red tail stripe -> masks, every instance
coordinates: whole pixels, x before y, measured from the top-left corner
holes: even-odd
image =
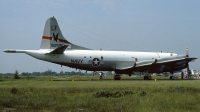
[[[52,40],[52,37],[44,36],[42,36],[42,39]]]
[[[42,36],[42,39],[51,40],[53,40],[53,38],[48,36]],[[66,40],[60,39],[58,37],[59,42],[67,43],[71,43]]]

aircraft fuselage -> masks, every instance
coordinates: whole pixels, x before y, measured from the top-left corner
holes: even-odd
[[[49,51],[35,50],[28,50],[26,51],[21,51],[23,53],[25,53],[35,58],[53,63],[54,63],[65,66],[82,70],[95,71],[115,71],[121,73],[131,73],[135,71],[147,71],[150,73],[170,71],[169,69],[175,70],[180,70],[186,68],[186,62],[182,62],[174,64],[173,68],[171,68],[171,64],[168,66],[167,64],[163,65],[157,65],[151,66],[147,68],[135,67],[133,66],[138,62],[139,62],[147,60],[152,60],[152,64],[154,63],[155,59],[160,59],[168,57],[174,57],[178,56],[177,54],[173,53],[166,53],[146,52],[141,52],[111,51],[90,50],[68,50],[66,51],[62,54],[48,54]],[[132,66],[131,70],[120,70],[120,68],[126,67],[128,66]],[[16,51],[20,53],[20,51],[20,50]]]

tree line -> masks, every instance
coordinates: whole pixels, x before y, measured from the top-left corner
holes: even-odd
[[[22,72],[20,75],[17,70],[15,72],[11,73],[0,73],[0,76],[13,76],[14,75],[15,77],[16,74],[20,76],[66,76],[81,75],[91,75],[91,73],[82,72],[78,71],[69,71],[71,72],[65,71],[66,72],[62,71],[58,73],[51,70],[49,70],[42,72],[31,72],[33,73],[26,72]],[[112,72],[108,72],[108,73],[105,74],[107,75],[113,75],[113,73]]]

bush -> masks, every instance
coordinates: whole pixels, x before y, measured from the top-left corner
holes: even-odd
[[[123,92],[118,91],[114,91],[114,92],[109,91],[105,90],[107,91],[98,91],[92,95],[97,98],[104,97],[109,98],[107,97],[112,97],[116,98],[125,96],[126,95],[131,95],[135,93],[131,91],[121,91]]]
[[[18,89],[14,87],[13,87],[10,92],[13,94],[16,94],[18,91]]]
[[[144,91],[142,91],[138,93],[140,97],[141,96],[144,96],[148,93]]]
[[[19,74],[18,76],[18,71],[16,70],[14,74],[14,79],[20,79]]]

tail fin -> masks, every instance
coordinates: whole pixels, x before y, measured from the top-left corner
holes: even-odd
[[[59,26],[56,19],[53,17],[50,18],[46,21],[44,30],[42,38],[41,47],[40,45],[40,50],[51,50],[51,51],[59,47],[66,45],[68,46],[67,49],[85,49],[89,50],[87,48],[81,47],[73,44],[68,41],[64,38],[62,34]]]
[[[42,38],[41,47],[40,45],[40,50],[53,50],[64,45],[67,45],[71,43],[67,41],[63,36],[61,32],[57,22],[55,18],[54,17],[50,17],[52,18],[49,18],[46,22]]]

